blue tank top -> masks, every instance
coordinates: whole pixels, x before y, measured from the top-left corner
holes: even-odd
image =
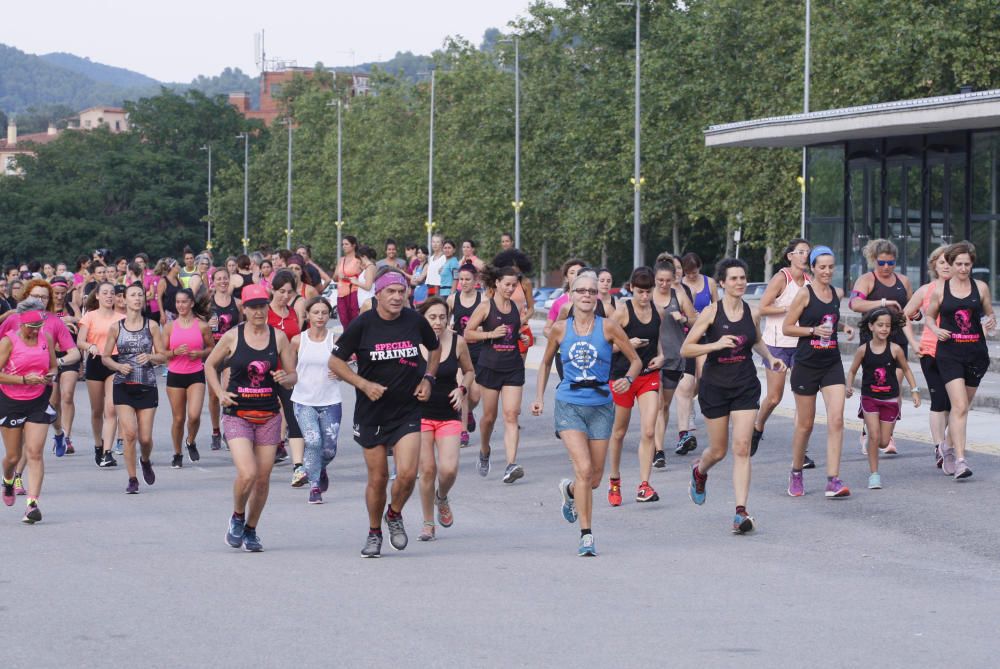
[[[575,318],[567,318],[565,333],[559,352],[563,367],[563,377],[557,388],[556,399],[563,402],[587,406],[599,406],[609,404],[612,400],[608,386],[612,357],[612,346],[604,337],[603,318],[595,316],[594,327],[590,334],[585,336],[578,335],[575,331]]]
[[[703,275],[700,275],[704,282],[703,287],[694,297],[693,301],[693,305],[696,311],[699,313],[712,302],[711,295],[711,286],[708,278]]]

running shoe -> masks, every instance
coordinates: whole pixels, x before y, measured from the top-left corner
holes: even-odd
[[[361,552],[362,558],[379,558],[381,553],[382,539],[382,534],[376,534],[370,531],[367,537],[365,545]]]
[[[956,473],[956,457],[954,448],[943,446],[942,449],[942,469],[943,473],[950,476],[954,476]]]
[[[803,469],[815,469],[815,462],[806,454],[804,457],[803,465]]]
[[[787,494],[793,497],[804,496],[805,493],[804,488],[803,474],[800,472],[792,471],[789,476],[789,481],[787,490]]]
[[[661,450],[657,450],[654,454],[652,466],[655,468],[662,469],[666,467],[665,451]]]
[[[696,450],[697,446],[697,440],[694,434],[689,432],[683,436],[685,437],[680,438],[675,449],[675,454],[680,455],[685,455],[690,452]]]
[[[124,454],[124,444],[122,438],[117,438],[115,444],[114,449],[114,454],[120,456]]]
[[[596,557],[597,555],[595,542],[593,534],[589,533],[581,536],[578,552],[578,557]]]
[[[104,452],[104,454],[101,462],[99,466],[103,468],[109,468],[117,466],[117,462],[110,451]]]
[[[868,489],[875,490],[882,489],[882,483],[881,478],[879,473],[875,472],[870,474],[868,482]]]
[[[291,481],[291,487],[298,488],[303,487],[308,481],[308,476],[303,466],[299,465],[294,469]]]
[[[435,527],[434,522],[424,521],[421,533],[418,536],[418,540],[422,542],[426,542],[435,540]]]
[[[94,446],[95,458],[95,464],[99,467],[101,467],[103,456],[103,446],[98,444]]]
[[[447,497],[443,498],[438,497],[435,491],[435,498],[437,509],[437,518],[442,527],[448,528],[453,525],[453,516],[450,505],[450,501]]]
[[[200,455],[196,445],[193,441],[192,443],[187,443],[187,447],[189,458],[192,462],[198,462],[200,459]]]
[[[71,437],[66,436],[65,440],[66,446],[66,454],[75,454],[75,449],[73,445]]]
[[[183,456],[180,454],[174,454],[172,458],[171,468],[178,469],[182,468],[183,464]]]
[[[935,459],[936,467],[941,470],[943,461],[943,444],[936,444],[934,450]]]
[[[503,483],[507,484],[511,484],[524,476],[524,471],[522,467],[515,463],[511,463],[506,468],[502,480]]]
[[[752,434],[750,450],[750,456],[753,457],[756,453],[758,449],[760,441],[763,436],[763,432],[758,430],[754,427]]]
[[[13,481],[8,482],[3,480],[2,487],[2,495],[3,503],[7,506],[12,506],[15,502],[15,495]]]
[[[322,504],[323,502],[321,488],[314,486],[310,490],[308,501],[309,504]]]
[[[611,479],[609,484],[608,497],[608,501],[611,506],[616,507],[622,505],[622,498],[620,486],[620,479]]]
[[[469,437],[469,433],[467,431],[463,430],[460,435],[460,448],[464,448],[468,446],[470,441]]]
[[[285,446],[285,442],[281,442],[277,448],[275,456],[275,463],[279,463],[284,462],[288,459],[288,454]]]
[[[140,465],[144,482],[148,485],[153,485],[156,479],[154,471],[150,460],[142,460],[140,457]]]
[[[833,479],[828,482],[825,489],[825,497],[833,499],[850,497],[850,489],[837,477],[833,477]]]
[[[468,414],[467,420],[466,429],[469,433],[475,433],[477,423],[473,412],[470,410]]]
[[[245,532],[245,518],[239,518],[233,514],[229,521],[229,527],[226,536],[226,541],[229,546],[237,549],[242,546]]]
[[[971,477],[973,473],[971,469],[968,466],[966,460],[963,458],[956,460],[955,466],[955,472],[954,476],[955,480],[959,480]]]
[[[889,443],[884,449],[880,449],[882,454],[889,455],[894,455],[898,453],[895,442],[894,437],[890,437]]]
[[[328,473],[326,467],[323,467],[321,470],[319,482],[319,487],[321,492],[327,492],[329,485],[329,480]]]
[[[125,493],[128,494],[139,494],[139,484],[138,479],[134,477],[129,477],[128,482]]]
[[[42,515],[36,501],[31,501],[27,506],[23,517],[22,522],[26,524],[33,524],[42,521]]]
[[[20,496],[26,495],[26,490],[23,484],[23,479],[21,475],[15,472],[14,485],[15,495]]]
[[[481,477],[488,477],[491,468],[490,463],[490,454],[483,455],[480,451],[478,462],[477,471]]]
[[[559,484],[559,488],[562,498],[562,504],[561,508],[562,514],[565,520],[570,523],[576,522],[578,515],[574,500],[570,495],[570,486],[572,482],[568,479],[563,478]]]
[[[214,451],[221,450],[222,446],[222,435],[219,433],[213,433],[211,439],[211,444],[210,449]]]
[[[56,457],[63,457],[67,451],[67,439],[65,433],[61,434],[53,434],[53,451]]]
[[[859,440],[862,455],[868,455],[868,446],[869,438],[866,429],[862,428],[862,431]]]
[[[659,500],[659,497],[655,490],[651,487],[647,481],[643,481],[638,487],[636,495],[636,502],[643,503],[654,502]]]
[[[696,463],[691,470],[691,480],[689,492],[692,500],[695,504],[700,505],[704,504],[707,495],[706,491],[707,475],[703,474],[698,471],[698,466]]]
[[[400,551],[406,549],[408,542],[408,538],[404,526],[402,514],[393,519],[389,518],[388,509],[383,517],[390,534],[390,544],[396,550]]]
[[[247,552],[261,552],[263,548],[262,544],[257,534],[255,529],[250,529],[244,528],[243,541],[243,549]]]
[[[744,511],[742,511],[735,514],[732,527],[732,532],[735,534],[745,534],[753,532],[755,529],[755,523],[754,518]]]

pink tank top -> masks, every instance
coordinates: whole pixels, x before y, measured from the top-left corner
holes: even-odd
[[[919,344],[919,355],[935,357],[939,339],[931,332],[929,327],[924,323]],[[928,307],[936,286],[936,281],[924,287],[924,293],[921,305],[921,309],[925,312]],[[936,324],[940,325],[940,315],[936,321]]]
[[[168,346],[171,351],[185,344],[192,350],[204,350],[204,342],[199,321],[195,319],[188,328],[183,328],[179,321],[174,321]],[[201,371],[205,367],[202,358],[192,359],[185,355],[171,358],[168,364],[168,371],[180,374],[189,374]]]
[[[48,372],[50,363],[48,343],[41,333],[35,346],[28,346],[17,333],[9,333],[6,337],[11,340],[13,347],[7,363],[4,369],[4,373],[16,376],[25,376],[29,374],[38,374],[43,375]],[[0,388],[7,397],[14,400],[32,400],[49,391],[50,386],[41,384],[35,385],[15,384],[17,385],[2,385]]]

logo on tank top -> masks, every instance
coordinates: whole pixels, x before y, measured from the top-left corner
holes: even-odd
[[[969,343],[978,342],[980,338],[978,334],[972,331],[973,325],[972,312],[968,309],[957,309],[954,315],[954,320],[959,329],[958,333],[952,332],[951,337],[952,341],[963,343]]]
[[[270,369],[270,361],[255,360],[249,363],[247,367],[247,375],[252,388],[258,388],[262,387],[267,374]]]
[[[570,348],[568,355],[570,364],[578,368],[580,372],[580,377],[576,380],[589,380],[596,379],[595,375],[589,372],[598,362],[598,352],[595,346],[589,342],[581,340],[573,343]]]
[[[873,370],[874,381],[871,385],[871,391],[877,393],[884,393],[889,392],[893,389],[888,384],[888,373],[885,367],[878,367]]]
[[[736,338],[736,346],[729,350],[718,358],[718,362],[722,364],[733,364],[743,362],[748,358],[745,351],[748,338],[744,335],[740,334],[738,335],[730,335]]]

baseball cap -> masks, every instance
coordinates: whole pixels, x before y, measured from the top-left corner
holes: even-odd
[[[255,284],[243,287],[241,295],[243,306],[250,307],[255,307],[264,306],[268,304],[270,300],[267,289],[262,286]]]

